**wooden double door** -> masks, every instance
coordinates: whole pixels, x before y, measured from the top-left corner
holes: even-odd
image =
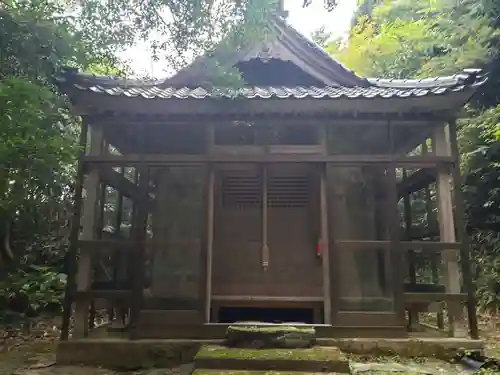
[[[287,299],[321,298],[323,294],[322,261],[317,249],[320,233],[319,187],[319,172],[308,164],[277,164],[264,166],[236,166],[220,167],[215,174],[214,240],[213,247],[212,280],[212,298],[221,298],[244,299],[253,298],[264,301]]]

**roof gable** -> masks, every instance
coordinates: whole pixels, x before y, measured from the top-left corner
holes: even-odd
[[[287,86],[308,85],[338,87],[366,87],[371,85],[368,80],[357,75],[332,58],[316,44],[305,37],[292,27],[280,16],[272,15],[269,22],[269,30],[264,40],[257,41],[243,50],[228,53],[227,49],[221,45],[217,48],[212,56],[202,56],[170,78],[164,81],[161,87],[195,87],[213,83],[214,73],[210,66],[216,61],[238,68],[249,86],[264,85],[270,86],[275,85]],[[276,81],[277,70],[282,77]],[[275,69],[278,64],[282,64],[281,68]]]

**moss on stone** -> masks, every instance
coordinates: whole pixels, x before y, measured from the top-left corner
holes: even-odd
[[[315,328],[307,326],[271,325],[240,325],[229,326],[226,333],[226,338],[225,345],[229,347],[246,348],[257,348],[261,349],[268,348],[311,348],[315,343]]]
[[[259,325],[232,325],[228,327],[228,332],[234,331],[235,332],[248,332],[255,333],[253,332],[271,333],[283,333],[294,332],[299,333],[310,334],[314,335],[315,331],[314,327],[308,326],[303,326],[275,325]]]
[[[61,365],[76,365],[99,366],[111,369],[122,370],[132,370],[144,368],[167,368],[176,366],[191,361],[200,346],[198,343],[174,343],[143,340],[139,341],[109,340],[72,340],[59,343],[57,353],[56,362]]]
[[[202,347],[196,356],[195,361],[198,359],[237,359],[246,360],[250,359],[263,360],[284,360],[307,361],[345,361],[346,357],[338,348],[330,347],[316,347],[304,349],[285,349],[281,348],[271,349],[258,349],[236,348],[214,345],[207,345]]]
[[[313,375],[317,374],[319,375],[325,373],[317,373],[294,371],[277,371],[273,370],[265,371],[257,371],[235,370],[216,370],[198,369],[191,374],[196,375]],[[337,373],[327,373],[330,375],[334,375]]]

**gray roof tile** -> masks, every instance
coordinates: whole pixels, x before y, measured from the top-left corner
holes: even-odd
[[[189,98],[194,99],[219,98],[233,99],[237,98],[256,99],[301,99],[305,98],[316,99],[361,98],[394,98],[417,97],[429,95],[439,95],[449,92],[463,91],[468,85],[441,86],[415,87],[381,87],[377,86],[363,87],[333,87],[329,86],[321,87],[312,86],[308,87],[246,87],[238,89],[217,88],[207,89],[201,87],[193,88],[175,88],[171,87],[163,88],[156,86],[133,87],[121,86],[110,87],[99,85],[88,85],[74,84],[73,87],[81,90],[113,96],[140,97],[148,99],[185,99]]]

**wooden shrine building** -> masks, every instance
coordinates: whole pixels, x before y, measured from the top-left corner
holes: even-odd
[[[271,17],[267,39],[239,52],[214,54],[240,70],[246,86],[234,89],[213,85],[212,57],[202,57],[169,79],[152,83],[93,76],[67,69],[59,82],[83,121],[80,179],[77,194],[63,340],[67,335],[70,307],[74,305],[74,338],[92,335],[95,308],[107,305],[112,319],[121,311],[125,331],[133,338],[200,338],[215,335],[216,328],[235,321],[289,321],[320,325],[333,337],[406,337],[425,330],[419,315],[426,312],[437,317],[436,330],[457,337],[478,337],[469,251],[462,217],[455,117],[485,79],[480,70],[467,70],[448,77],[408,80],[362,78],[343,66],[277,16]],[[414,197],[425,201],[425,224],[415,222]]]

